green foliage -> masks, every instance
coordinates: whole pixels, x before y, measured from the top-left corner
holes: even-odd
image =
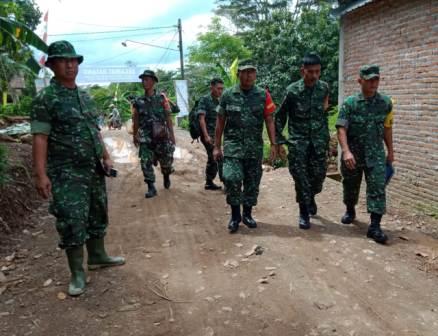
[[[284,0],[215,0],[218,7],[215,12],[218,15],[226,17],[232,21],[241,31],[247,31],[248,29],[252,29],[259,23],[272,19],[272,13],[277,10],[287,10],[288,6],[288,1]]]
[[[8,85],[10,80],[16,75],[25,77],[27,82],[29,78],[33,79],[33,75],[38,73],[41,68],[33,56],[31,46],[44,52],[47,52],[47,46],[43,40],[36,34],[33,31],[40,22],[41,13],[33,0],[18,0],[14,1],[6,1],[0,2],[0,64],[1,68],[0,77],[0,90],[4,92],[8,91]]]
[[[336,123],[338,116],[339,112],[338,105],[334,106],[328,111],[328,120],[330,134],[336,132]]]
[[[179,127],[188,131],[189,129],[189,121],[187,117],[185,117],[180,120]]]
[[[300,71],[302,57],[309,51],[316,51],[322,57],[322,72],[321,79],[329,83],[331,100],[335,105],[337,101],[338,79],[338,44],[339,26],[338,21],[329,15],[330,7],[326,5],[316,7],[304,8],[296,19],[287,11],[277,11],[272,14],[272,19],[257,24],[255,28],[244,35],[246,43],[249,46],[258,65],[258,84],[264,86],[268,86],[275,102],[280,102],[284,95],[285,88],[291,83],[301,78]]]
[[[4,145],[2,144],[0,144],[0,187],[2,187],[5,183],[7,179],[8,158],[7,151]]]
[[[18,104],[8,104],[0,107],[0,115],[7,116],[29,116],[31,111],[32,103],[33,98],[29,96],[22,96]]]

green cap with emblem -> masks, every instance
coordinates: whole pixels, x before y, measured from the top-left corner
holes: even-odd
[[[379,78],[380,76],[380,70],[378,65],[373,64],[371,65],[363,65],[360,69],[359,74],[362,79],[368,80],[374,78]]]
[[[77,54],[73,46],[70,42],[64,40],[58,41],[57,41],[50,44],[48,48],[48,53],[47,62],[46,60],[45,64],[47,67],[51,59],[58,58],[73,58],[77,59],[79,64],[83,62],[83,58],[84,59],[82,55]]]
[[[254,64],[256,63],[251,59],[246,59],[239,61],[238,66],[238,71],[244,71],[242,70],[252,69],[257,70],[256,66]]]
[[[140,75],[139,76],[140,79],[143,79],[145,77],[150,77],[154,79],[156,83],[157,82],[159,81],[157,76],[156,76],[154,71],[150,70],[144,70],[144,72]]]

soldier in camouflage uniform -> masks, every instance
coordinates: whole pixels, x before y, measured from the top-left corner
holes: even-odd
[[[301,70],[303,78],[287,87],[285,97],[275,116],[277,144],[288,144],[288,152],[289,170],[295,182],[296,198],[300,210],[299,225],[300,229],[310,229],[309,214],[314,216],[317,212],[317,207],[314,196],[321,192],[326,173],[327,165],[326,160],[329,141],[328,119],[325,111],[328,107],[328,84],[319,80],[321,69],[321,61],[319,56],[313,53],[308,53],[303,59]],[[289,137],[286,141],[282,133],[287,121]]]
[[[341,107],[336,125],[338,130],[338,137],[342,152],[341,171],[343,178],[343,200],[346,206],[346,212],[340,221],[345,224],[349,224],[353,222],[356,216],[355,207],[357,203],[363,174],[365,174],[366,184],[367,209],[370,214],[370,224],[366,235],[379,243],[384,244],[388,239],[386,235],[381,229],[380,224],[382,216],[385,212],[386,203],[385,192],[385,163],[393,164],[394,156],[392,138],[393,108],[391,99],[387,96],[377,92],[379,83],[380,71],[378,65],[365,65],[360,68],[358,81],[361,86],[361,92],[347,98]],[[387,154],[385,159],[385,151],[383,143],[387,146]]]
[[[275,126],[273,120],[273,114],[275,106],[268,92],[254,84],[256,79],[256,68],[251,60],[243,60],[239,62],[238,69],[239,84],[227,90],[223,95],[217,108],[218,113],[215,133],[214,156],[215,161],[223,159],[223,180],[226,188],[227,202],[231,207],[231,218],[228,225],[229,233],[237,232],[241,221],[250,228],[254,228],[258,225],[252,217],[252,207],[256,205],[262,173],[263,145],[263,125],[265,121],[273,152],[275,149]],[[224,135],[224,151],[221,150],[222,135]],[[240,210],[241,203],[243,207],[243,219]]]
[[[214,137],[217,115],[216,109],[219,103],[219,100],[222,95],[224,84],[222,79],[217,78],[213,78],[210,83],[210,94],[204,96],[199,99],[197,114],[198,115],[201,134],[201,140],[206,150],[208,158],[205,171],[206,177],[205,190],[217,190],[222,188],[213,182],[213,181],[219,171],[219,177],[222,181],[222,161],[215,161],[213,157]]]
[[[165,95],[161,94],[157,94],[154,87],[158,80],[154,72],[150,70],[145,70],[139,77],[142,81],[145,92],[144,96],[137,98],[133,104],[133,140],[135,145],[139,147],[139,155],[145,183],[148,185],[148,190],[145,194],[145,198],[151,198],[157,195],[157,191],[155,187],[155,176],[153,166],[159,162],[163,176],[163,183],[165,188],[169,189],[171,184],[170,179],[170,174],[174,171],[173,166],[173,155],[175,148],[175,140],[171,116],[171,109],[168,101]],[[154,127],[160,127],[166,133],[166,137],[154,137]]]
[[[78,71],[78,66],[83,60],[83,56],[77,54],[71,44],[66,41],[58,41],[51,44],[48,49],[48,59],[46,64],[55,74],[49,86],[40,92],[34,100],[31,115],[31,129],[33,136],[33,156],[37,190],[42,197],[47,198],[52,195],[50,211],[56,218],[56,227],[60,237],[59,246],[66,250],[71,276],[68,293],[73,296],[83,294],[85,287],[85,273],[83,267],[83,246],[85,242],[88,252],[88,268],[93,269],[124,264],[125,260],[121,257],[110,257],[105,253],[104,238],[108,222],[107,198],[104,173],[112,167],[112,162],[103,142],[97,122],[99,113],[89,95],[77,87],[75,81]]]

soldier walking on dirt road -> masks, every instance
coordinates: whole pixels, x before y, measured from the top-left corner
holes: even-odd
[[[175,150],[175,139],[171,117],[171,108],[165,95],[156,93],[155,86],[159,79],[152,70],[145,70],[139,77],[142,81],[145,93],[143,97],[138,97],[133,104],[133,141],[136,146],[139,146],[139,155],[145,183],[148,185],[148,190],[145,194],[145,198],[151,198],[157,195],[157,191],[155,187],[155,175],[153,166],[159,162],[163,176],[164,188],[169,189],[171,184],[170,175],[174,172],[173,163],[173,154]]]
[[[197,113],[199,120],[199,124],[201,132],[201,140],[206,150],[208,158],[205,171],[206,178],[205,189],[208,190],[218,190],[222,188],[215,184],[214,179],[219,172],[219,177],[222,181],[222,161],[215,161],[213,157],[215,130],[217,115],[216,109],[223,92],[224,86],[223,80],[218,78],[213,78],[210,83],[210,93],[200,98]]]
[[[50,212],[56,217],[56,227],[60,237],[59,247],[65,249],[71,274],[71,279],[68,289],[69,296],[77,296],[85,291],[86,279],[83,267],[83,246],[85,242],[88,253],[88,270],[111,266],[121,265],[125,263],[124,257],[108,257],[104,247],[104,239],[108,222],[108,212],[105,174],[112,168],[113,164],[103,142],[99,131],[98,118],[99,114],[90,96],[76,86],[76,78],[80,64],[83,60],[83,56],[76,54],[74,47],[68,41],[58,41],[51,44],[48,49],[48,59],[45,64],[56,74],[48,86],[34,99],[31,114],[31,131],[33,135],[33,157],[36,180],[36,187],[40,195],[47,199],[51,196]]]
[[[217,108],[218,113],[216,127],[213,157],[217,161],[223,159],[223,178],[226,189],[227,202],[231,207],[231,218],[228,225],[229,233],[235,233],[238,229],[241,221],[250,228],[254,228],[258,225],[252,217],[252,207],[256,205],[259,191],[259,185],[262,177],[263,141],[263,125],[265,121],[271,145],[272,154],[275,158],[275,128],[273,117],[275,106],[269,93],[255,85],[256,75],[256,68],[252,60],[241,60],[238,66],[239,83],[224,93]],[[224,151],[222,152],[221,145],[222,135],[224,135]],[[240,205],[243,204],[243,216],[242,218]]]
[[[346,207],[346,212],[340,221],[344,224],[351,224],[356,217],[355,207],[357,203],[363,174],[365,174],[366,184],[367,209],[370,214],[370,224],[366,235],[378,243],[384,244],[388,238],[380,226],[381,219],[386,209],[385,182],[385,164],[392,164],[394,158],[392,132],[393,114],[393,105],[389,97],[378,92],[380,70],[377,65],[365,65],[360,68],[358,81],[361,87],[361,92],[347,98],[341,107],[336,125],[338,132],[338,137],[342,152],[341,171],[343,178],[343,200]],[[384,142],[387,148],[387,154],[385,159]]]
[[[328,120],[326,110],[328,106],[328,85],[319,79],[321,72],[321,59],[316,53],[310,53],[304,56],[301,69],[302,79],[286,87],[286,95],[275,116],[277,144],[287,143],[288,149],[289,171],[295,181],[296,201],[299,205],[299,228],[304,229],[310,229],[309,215],[316,215],[317,211],[315,196],[322,191],[323,183],[326,175],[327,165],[327,155],[329,140]],[[289,138],[285,140],[282,133],[287,121]]]

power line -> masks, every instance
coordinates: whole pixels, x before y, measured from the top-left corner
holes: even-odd
[[[165,57],[167,57],[168,54],[170,49],[169,48],[171,43],[175,41],[175,38],[177,33],[176,31],[168,45],[168,51],[167,49],[159,60],[156,67],[158,68],[162,61],[164,61]]]
[[[174,31],[174,29],[163,32],[147,33],[136,34],[124,35],[120,35],[108,37],[96,38],[85,39],[69,41],[72,43],[79,42],[86,42],[90,41],[90,42],[103,40],[120,39],[133,37],[151,35],[155,35],[159,34],[160,36],[163,35],[170,33]]]
[[[92,63],[90,63],[90,65],[94,65],[105,62],[109,60],[111,60],[127,54],[137,51],[139,49],[145,47],[142,45],[138,47],[133,49],[129,50],[126,52],[121,53],[108,58],[103,59]]]
[[[67,21],[62,20],[64,21],[54,20],[57,22],[67,23],[71,23],[81,25],[92,26],[110,28],[121,28],[138,29],[143,28],[145,27],[133,26],[120,26],[104,25],[89,23],[79,22],[71,21],[65,20]]]
[[[153,30],[157,30],[169,28],[175,28],[175,26],[165,26],[161,27],[149,27],[134,29],[128,29],[120,30],[108,31],[88,32],[68,33],[52,34],[47,35],[49,36],[64,36],[81,35],[100,34],[116,33],[127,32],[136,31]]]

